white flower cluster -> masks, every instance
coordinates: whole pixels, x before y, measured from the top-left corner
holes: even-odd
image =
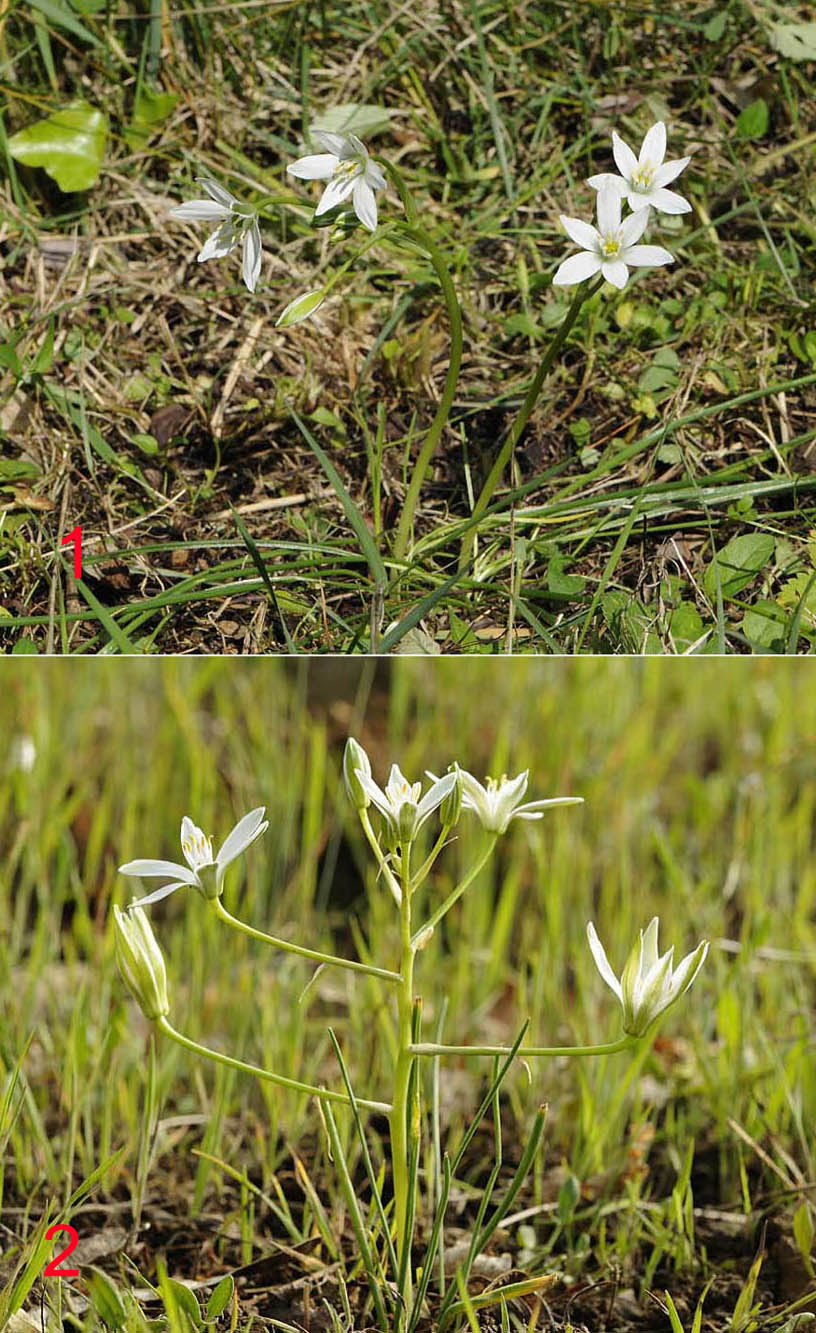
[[[312,136],[326,152],[300,158],[287,168],[288,173],[300,179],[328,181],[315,211],[315,217],[321,216],[351,199],[355,214],[364,227],[372,232],[376,231],[378,216],[375,191],[385,187],[386,181],[382,171],[371,159],[367,149],[357,137],[314,131]],[[170,210],[170,216],[183,221],[217,221],[219,225],[198,253],[198,262],[229,255],[240,243],[243,257],[242,276],[249,291],[254,292],[261,269],[262,245],[257,212],[250,206],[242,203],[226,189],[208,177],[195,177],[210,197],[182,204]],[[312,313],[317,306],[313,302],[307,313]]]
[[[650,220],[650,210],[671,214],[687,213],[692,206],[682,196],[666,188],[688,165],[689,157],[664,162],[667,137],[665,124],[659,121],[648,130],[637,157],[617,133],[613,131],[613,155],[620,174],[604,173],[590,177],[587,182],[597,193],[597,227],[579,219],[561,215],[560,220],[570,238],[582,251],[562,262],[553,279],[553,285],[574,285],[599,273],[618,289],[625,288],[630,267],[653,267],[673,262],[672,254],[661,246],[638,244]],[[632,211],[622,222],[622,202],[624,198]]]

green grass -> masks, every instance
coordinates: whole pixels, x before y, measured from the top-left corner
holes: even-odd
[[[456,759],[479,776],[531,768],[530,795],[581,794],[586,804],[512,827],[493,858],[416,961],[425,1037],[480,1044],[512,1041],[529,1017],[531,1042],[569,1044],[616,1039],[619,1006],[594,969],[584,932],[591,918],[618,968],[638,928],[658,912],[662,939],[683,953],[704,935],[713,947],[696,985],[641,1050],[580,1064],[562,1060],[515,1066],[502,1092],[502,1191],[507,1188],[542,1101],[549,1104],[543,1152],[491,1248],[513,1264],[508,1280],[559,1276],[544,1296],[558,1326],[593,1329],[613,1311],[615,1329],[672,1327],[655,1302],[668,1290],[685,1329],[704,1290],[706,1329],[779,1328],[815,1290],[807,1253],[814,1201],[814,742],[816,706],[806,663],[679,663],[595,661],[522,663],[394,661],[388,674],[360,664],[210,661],[8,665],[0,698],[0,730],[8,738],[0,785],[0,1310],[63,1311],[71,1328],[97,1330],[115,1296],[134,1330],[150,1317],[182,1329],[169,1280],[203,1282],[201,1305],[226,1272],[236,1275],[238,1327],[304,1326],[326,1300],[342,1326],[372,1326],[351,1221],[313,1104],[194,1058],[151,1032],[119,980],[112,954],[112,906],[131,897],[115,866],[134,856],[176,857],[179,819],[188,812],[218,841],[243,811],[265,803],[271,828],[227,880],[225,905],[252,924],[306,945],[394,966],[399,946],[395,906],[377,876],[340,782],[341,748],[349,731],[366,744],[379,780],[396,759],[411,778]],[[394,1016],[383,984],[272,953],[219,925],[201,897],[183,892],[148,910],[168,962],[172,1023],[189,1037],[294,1078],[343,1087],[327,1029],[335,1030],[357,1097],[389,1098]],[[495,1114],[487,1114],[454,1178],[444,1236],[447,1249],[468,1238],[495,1159]],[[445,1060],[439,1071],[439,1141],[453,1153],[488,1087],[488,1060]],[[70,1218],[80,1236],[78,1280],[42,1279],[44,1223]],[[473,824],[464,819],[431,880],[429,902],[441,903],[481,846]],[[336,1126],[369,1225],[376,1236],[352,1122],[340,1107]],[[548,1326],[534,1296],[506,1303],[511,1327]],[[373,1116],[366,1123],[374,1170],[384,1168],[384,1123]],[[430,1156],[420,1163],[420,1237],[427,1239]],[[29,772],[14,760],[26,735],[37,753]]]
[[[210,7],[9,2],[0,16],[0,197],[4,214],[0,284],[0,631],[6,649],[70,652],[358,652],[387,643],[462,652],[788,653],[810,651],[816,632],[814,529],[814,101],[809,62],[777,50],[778,28],[808,18],[807,6],[691,0],[680,8],[631,3],[453,0],[437,12],[384,0]],[[395,534],[445,380],[451,344],[448,320],[431,263],[383,236],[352,268],[311,323],[275,330],[283,306],[354,253],[355,237],[336,246],[311,226],[310,194],[284,177],[315,115],[346,102],[370,103],[396,114],[370,145],[397,163],[452,274],[464,317],[464,355],[451,416],[422,485],[406,557],[396,558]],[[588,173],[609,168],[612,127],[634,144],[658,116],[670,123],[670,155],[693,154],[682,185],[695,210],[654,230],[677,258],[673,267],[640,274],[620,295],[607,286],[584,307],[486,513],[470,516],[566,303],[549,282],[567,248],[558,213],[589,215]],[[273,195],[262,284],[250,300],[234,259],[197,266],[191,233],[166,215],[203,168],[249,199]],[[63,194],[41,169],[22,166],[5,148],[10,135],[79,95],[106,112],[110,130],[102,171],[93,188]],[[82,526],[84,579],[78,587],[62,537]],[[380,202],[385,225],[401,215],[393,189]],[[474,560],[460,569],[460,553],[475,537]]]

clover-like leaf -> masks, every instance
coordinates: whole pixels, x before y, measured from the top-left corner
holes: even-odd
[[[83,99],[64,106],[45,119],[28,126],[8,139],[9,152],[14,159],[28,166],[42,167],[64,193],[89,189],[96,183],[104,159],[107,136],[107,119],[104,113]]]

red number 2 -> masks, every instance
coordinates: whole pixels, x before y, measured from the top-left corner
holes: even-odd
[[[66,1231],[70,1233],[71,1239],[67,1247],[57,1255],[46,1267],[43,1275],[50,1277],[74,1277],[79,1276],[79,1270],[61,1270],[56,1266],[75,1249],[78,1243],[78,1234],[75,1228],[68,1224],[55,1224],[46,1232],[46,1240],[51,1240],[58,1231]]]
[[[64,546],[70,543],[74,543],[74,577],[77,579],[81,578],[81,527],[76,525],[73,530],[62,538],[61,545]]]

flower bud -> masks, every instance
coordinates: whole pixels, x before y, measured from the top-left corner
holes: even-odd
[[[453,767],[456,775],[456,782],[449,794],[444,799],[440,807],[440,817],[442,825],[448,828],[452,828],[458,823],[462,808],[462,791],[461,774],[458,764],[454,763]]]
[[[412,802],[405,800],[400,808],[398,817],[399,831],[399,841],[403,849],[413,841],[416,833],[418,816],[417,805]]]
[[[370,804],[370,800],[360,781],[357,770],[361,771],[368,777],[372,776],[370,762],[366,753],[362,747],[355,739],[350,737],[347,741],[343,759],[343,772],[344,782],[348,796],[358,811],[366,810]]]
[[[155,1020],[170,1013],[164,959],[144,911],[139,906],[125,913],[114,907],[114,935],[116,960],[123,979],[148,1019]]]

